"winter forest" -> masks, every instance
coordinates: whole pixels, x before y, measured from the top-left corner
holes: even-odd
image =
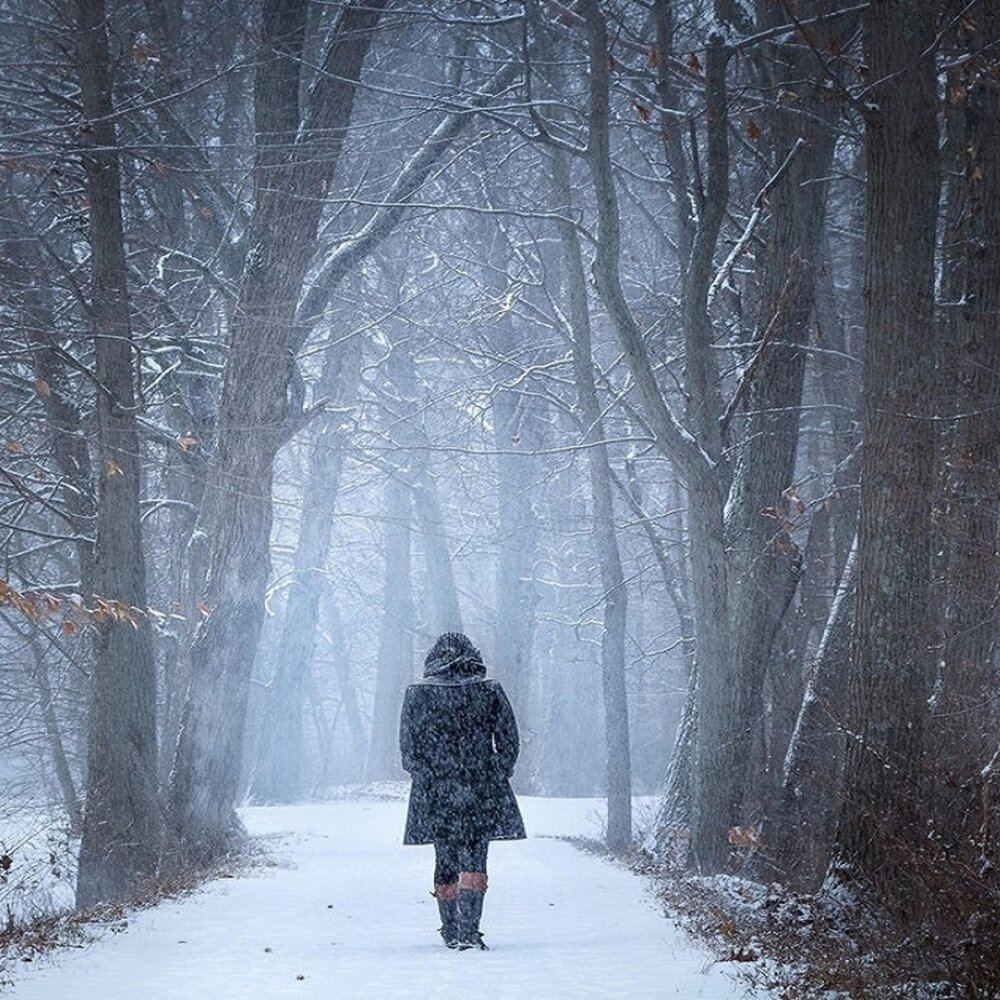
[[[414,897],[413,943],[434,932],[426,855],[402,846],[401,703],[440,633],[467,633],[509,699],[521,734],[513,787],[524,805],[529,841],[498,847],[487,908],[501,996],[674,996],[665,933],[736,970],[676,996],[1000,997],[1000,551],[1000,4],[974,0],[0,0],[0,985],[23,997],[92,996],[58,973],[63,946],[110,922],[126,949],[134,914],[160,900],[186,928],[184,896],[225,874],[277,907],[279,875],[257,872],[271,836],[314,822],[341,864],[393,865],[370,908]],[[617,879],[612,897],[639,922],[630,976],[654,971],[664,990],[625,978],[595,994],[554,982],[522,993],[510,985],[533,958],[502,942],[503,885],[545,853],[533,878]],[[170,997],[431,996],[415,979],[370,993],[329,971],[344,993],[308,993],[293,966],[282,988],[175,988]],[[516,913],[565,965],[584,935],[529,895]],[[610,962],[616,913],[595,888],[565,905],[603,920]],[[377,862],[360,830],[381,809],[389,818]],[[76,978],[105,961],[104,945],[72,957]],[[161,996],[137,984],[121,997]],[[139,962],[106,977],[141,975]]]

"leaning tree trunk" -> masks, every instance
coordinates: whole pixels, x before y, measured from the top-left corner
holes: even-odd
[[[867,129],[868,194],[866,264],[866,319],[862,420],[863,445],[858,556],[857,611],[852,653],[850,733],[833,873],[889,901],[915,900],[912,865],[925,849],[926,835],[922,776],[930,665],[926,624],[930,610],[930,522],[934,459],[934,430],[929,411],[932,389],[928,360],[934,356],[934,284],[935,232],[939,184],[934,46],[937,4],[932,0],[884,0],[866,10],[865,53],[873,88],[869,99]]]
[[[579,239],[572,221],[573,209],[568,166],[564,154],[556,149],[551,156],[551,183],[567,286],[577,401],[583,424],[582,442],[587,449],[593,512],[593,529],[599,561],[604,610],[601,644],[602,681],[605,713],[607,793],[607,844],[610,851],[624,851],[632,841],[630,740],[625,655],[628,598],[616,529],[612,478],[601,407],[596,391],[587,285]]]
[[[823,876],[836,828],[837,807],[846,741],[845,725],[848,694],[848,675],[843,665],[849,660],[851,635],[856,612],[856,542],[843,570],[809,677],[785,758],[778,798],[764,819],[762,868],[806,892],[815,890]]]
[[[760,744],[765,718],[764,683],[781,621],[799,581],[800,561],[792,538],[789,493],[795,471],[807,341],[813,308],[816,277],[821,257],[828,177],[837,135],[831,118],[836,108],[810,78],[814,56],[805,46],[772,44],[768,49],[766,85],[774,90],[784,87],[797,94],[794,110],[782,105],[764,118],[764,136],[769,145],[770,170],[775,178],[784,164],[785,170],[768,195],[773,219],[757,263],[761,281],[758,303],[756,350],[760,360],[745,395],[745,413],[740,416],[740,446],[728,503],[727,533],[730,555],[733,648],[741,723],[735,736],[741,765],[743,815],[760,809],[765,777],[758,771],[761,758],[753,749]],[[762,5],[771,17],[762,18],[762,27],[784,23],[785,13],[768,1]]]
[[[104,0],[79,0],[77,45],[80,91],[90,144],[83,157],[90,210],[91,281],[90,323],[94,342],[100,464],[93,586],[98,608],[88,730],[86,798],[76,897],[78,907],[126,896],[156,870],[162,827],[156,768],[155,672],[146,605],[146,579],[140,520],[141,456],[135,416],[138,407],[134,375],[136,368],[128,296],[118,156]]]
[[[192,678],[171,777],[170,800],[172,824],[183,851],[194,857],[209,858],[224,850],[241,829],[234,810],[250,679],[263,615],[263,600],[270,568],[271,488],[275,455],[284,435],[296,307],[315,246],[320,215],[351,118],[357,81],[385,0],[347,5],[338,23],[321,73],[311,91],[304,123],[299,112],[300,68],[306,3],[302,0],[264,0],[262,57],[255,78],[256,151],[254,164],[255,204],[247,238],[247,259],[231,321],[215,445],[199,526],[208,538],[210,556],[205,598],[206,614],[192,647]]]

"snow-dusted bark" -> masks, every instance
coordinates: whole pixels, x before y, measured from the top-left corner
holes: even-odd
[[[780,103],[763,118],[768,170],[780,179],[768,187],[770,226],[755,263],[758,281],[756,347],[762,362],[754,370],[738,420],[740,441],[728,500],[726,528],[730,559],[733,647],[739,698],[738,756],[744,762],[742,798],[744,814],[759,805],[764,792],[761,755],[757,753],[765,718],[764,685],[779,629],[799,581],[801,562],[790,530],[795,509],[787,493],[794,483],[807,344],[811,330],[816,276],[821,263],[827,187],[836,138],[834,105],[811,78],[815,57],[806,46],[769,44],[760,60],[763,89],[785,88],[796,96],[794,111]],[[779,4],[761,3],[761,28],[783,23],[786,14]]]
[[[272,475],[275,455],[284,435],[294,321],[305,274],[314,252],[321,211],[350,123],[358,79],[385,2],[378,0],[345,6],[327,50],[323,72],[316,77],[304,118],[299,111],[300,65],[306,4],[299,0],[265,0],[260,60],[255,78],[255,202],[247,239],[247,258],[230,324],[228,360],[224,372],[215,447],[199,524],[208,539],[210,558],[205,598],[207,613],[192,647],[192,677],[171,777],[170,806],[173,829],[185,851],[204,858],[223,850],[238,828],[234,807],[250,676],[260,630],[269,565]]]
[[[842,573],[806,685],[799,712],[784,761],[779,794],[764,822],[762,870],[769,876],[775,872],[794,885],[808,889],[816,888],[824,875],[835,831],[846,740],[848,673],[844,666],[849,661],[851,636],[856,610],[857,544],[855,540]]]
[[[950,285],[961,297],[948,303],[941,350],[943,400],[956,417],[940,441],[948,501],[943,524],[947,594],[944,653],[934,698],[930,748],[943,789],[935,804],[935,826],[943,851],[973,860],[983,849],[981,834],[992,823],[983,813],[982,783],[977,774],[994,749],[997,714],[992,700],[996,685],[996,619],[1000,577],[997,536],[1000,492],[1000,337],[996,323],[1000,312],[1000,90],[984,69],[953,69],[951,86],[968,87],[966,98],[949,106],[949,115],[961,117],[959,175],[950,178],[950,189],[959,188],[961,231],[950,230],[961,250]],[[989,47],[1000,43],[1000,13],[992,3],[976,3],[959,29],[975,60],[986,58]]]

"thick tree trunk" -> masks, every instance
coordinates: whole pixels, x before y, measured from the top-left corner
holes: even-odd
[[[995,78],[997,55],[988,48],[1000,44],[1000,13],[993,4],[978,3],[969,12],[963,31],[977,57],[967,63],[958,82],[967,94],[957,113],[964,113],[963,142],[965,219],[963,267],[953,283],[962,290],[961,305],[948,303],[952,315],[942,353],[957,382],[945,396],[959,416],[949,434],[942,459],[947,472],[948,510],[944,521],[947,543],[947,630],[943,668],[934,700],[933,743],[941,790],[936,797],[935,826],[943,851],[972,861],[979,851],[978,836],[982,816],[980,770],[995,747],[995,712],[990,707],[998,684],[995,660],[1000,579],[997,530],[1000,511],[1000,169],[1000,86]]]
[[[196,857],[210,857],[223,850],[240,828],[234,811],[250,677],[263,615],[263,600],[270,567],[271,491],[274,457],[284,436],[296,305],[315,246],[319,218],[351,117],[357,81],[385,0],[348,5],[339,20],[321,74],[312,90],[304,124],[299,111],[299,72],[306,4],[303,0],[265,0],[261,59],[255,79],[256,154],[254,168],[255,203],[248,236],[247,261],[230,324],[229,353],[224,374],[214,453],[199,524],[208,539],[210,556],[205,598],[208,617],[202,622],[192,647],[192,678],[171,778],[170,801],[172,822],[184,851]]]
[[[857,613],[852,651],[850,732],[833,873],[899,905],[914,898],[915,881],[906,873],[927,844],[922,779],[930,663],[926,625],[929,615],[931,494],[933,486],[934,432],[928,408],[932,393],[928,360],[934,357],[934,248],[939,185],[934,52],[937,4],[930,0],[886,0],[866,10],[865,55],[873,85],[867,129],[868,193],[866,267],[866,328],[862,418],[863,447],[858,558]]]
[[[293,577],[286,603],[273,676],[269,685],[252,786],[253,797],[260,802],[294,802],[302,797],[304,789],[303,767],[304,753],[303,716],[305,682],[311,670],[315,649],[320,603],[325,587],[325,570],[333,535],[334,515],[344,461],[347,421],[344,407],[353,407],[358,388],[362,350],[361,338],[353,336],[338,354],[331,347],[325,360],[317,395],[334,399],[332,414],[324,415],[310,456],[293,567]]]
[[[156,871],[162,827],[156,768],[155,673],[146,606],[146,580],[140,521],[140,448],[136,425],[137,398],[123,228],[119,170],[104,0],[77,0],[80,93],[91,145],[83,154],[90,213],[91,280],[90,320],[95,352],[99,454],[98,510],[93,579],[95,600],[116,603],[105,608],[97,624],[88,729],[86,799],[77,888],[78,907],[129,895],[141,880]]]

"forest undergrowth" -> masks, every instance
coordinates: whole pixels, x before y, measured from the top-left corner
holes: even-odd
[[[901,919],[865,903],[829,878],[816,893],[797,892],[778,882],[764,882],[736,874],[698,876],[675,857],[657,859],[641,846],[619,854],[609,851],[602,840],[567,837],[574,846],[626,867],[650,881],[650,889],[667,913],[690,934],[707,945],[718,961],[739,966],[739,976],[753,992],[790,1000],[995,1000],[1000,997],[999,909],[981,883],[977,889],[957,867],[933,866],[921,888],[923,918],[917,928],[910,912]],[[744,855],[733,864],[750,870],[753,859]]]

